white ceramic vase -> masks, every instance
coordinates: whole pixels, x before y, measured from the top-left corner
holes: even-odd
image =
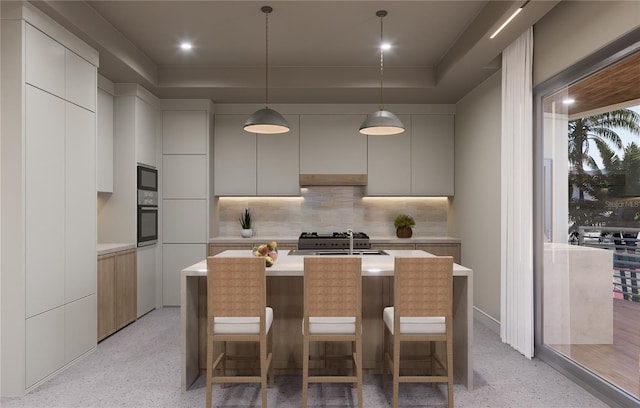
[[[241,236],[244,238],[248,238],[252,237],[253,230],[251,229],[242,229],[241,232]]]

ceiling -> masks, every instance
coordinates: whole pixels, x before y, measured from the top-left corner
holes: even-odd
[[[621,60],[558,91],[558,92],[544,99],[544,112],[556,111],[566,113],[570,118],[581,117],[595,113],[619,108],[640,105],[640,56],[640,52],[628,56]],[[562,102],[567,98],[574,99],[573,103],[567,105]]]
[[[209,98],[215,103],[263,103],[265,98],[265,16],[260,9],[265,4],[274,8],[269,18],[269,99],[271,103],[378,103],[380,99],[380,19],[376,15],[376,10],[385,9],[389,14],[383,19],[384,39],[392,44],[392,49],[384,53],[384,103],[455,103],[499,69],[501,51],[559,2],[534,0],[527,3],[522,12],[494,39],[488,38],[524,1],[355,1],[274,1],[270,2],[201,0],[197,1],[91,1],[32,1],[31,2],[100,52],[99,74],[116,83],[137,82],[161,98]],[[184,40],[192,41],[195,49],[182,53],[178,46]]]

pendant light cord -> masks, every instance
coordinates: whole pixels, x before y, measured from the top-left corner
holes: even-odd
[[[383,101],[383,75],[384,77],[383,68],[383,64],[384,66],[383,59],[384,54],[383,43],[383,18],[386,12],[383,14],[379,12],[378,14],[380,17],[380,74],[380,111],[384,110]]]
[[[265,51],[265,85],[266,83],[265,90],[265,108],[268,108],[269,100],[269,96],[268,92],[269,86],[269,75],[268,58],[269,54],[268,49],[268,17],[270,10],[265,12]]]

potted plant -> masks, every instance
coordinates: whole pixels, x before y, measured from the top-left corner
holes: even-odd
[[[396,217],[394,221],[394,225],[396,228],[396,233],[397,237],[402,238],[410,238],[412,235],[412,228],[415,224],[413,217],[405,214],[401,214]]]
[[[242,237],[246,238],[250,238],[252,235],[252,217],[249,208],[245,208],[244,212],[242,213],[240,218],[239,219],[242,228],[241,235]]]

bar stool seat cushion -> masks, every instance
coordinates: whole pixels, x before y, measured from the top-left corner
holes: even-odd
[[[446,333],[446,328],[445,317],[400,317],[400,330],[401,334],[442,334]],[[392,334],[394,334],[394,307],[386,307],[383,311],[383,319]]]
[[[309,334],[315,335],[320,334],[355,334],[355,317],[309,317]],[[302,333],[304,336],[304,325],[303,323]]]
[[[214,334],[259,334],[260,330],[260,317],[214,317]],[[266,332],[269,332],[273,319],[273,309],[267,306],[265,314],[266,318]]]

